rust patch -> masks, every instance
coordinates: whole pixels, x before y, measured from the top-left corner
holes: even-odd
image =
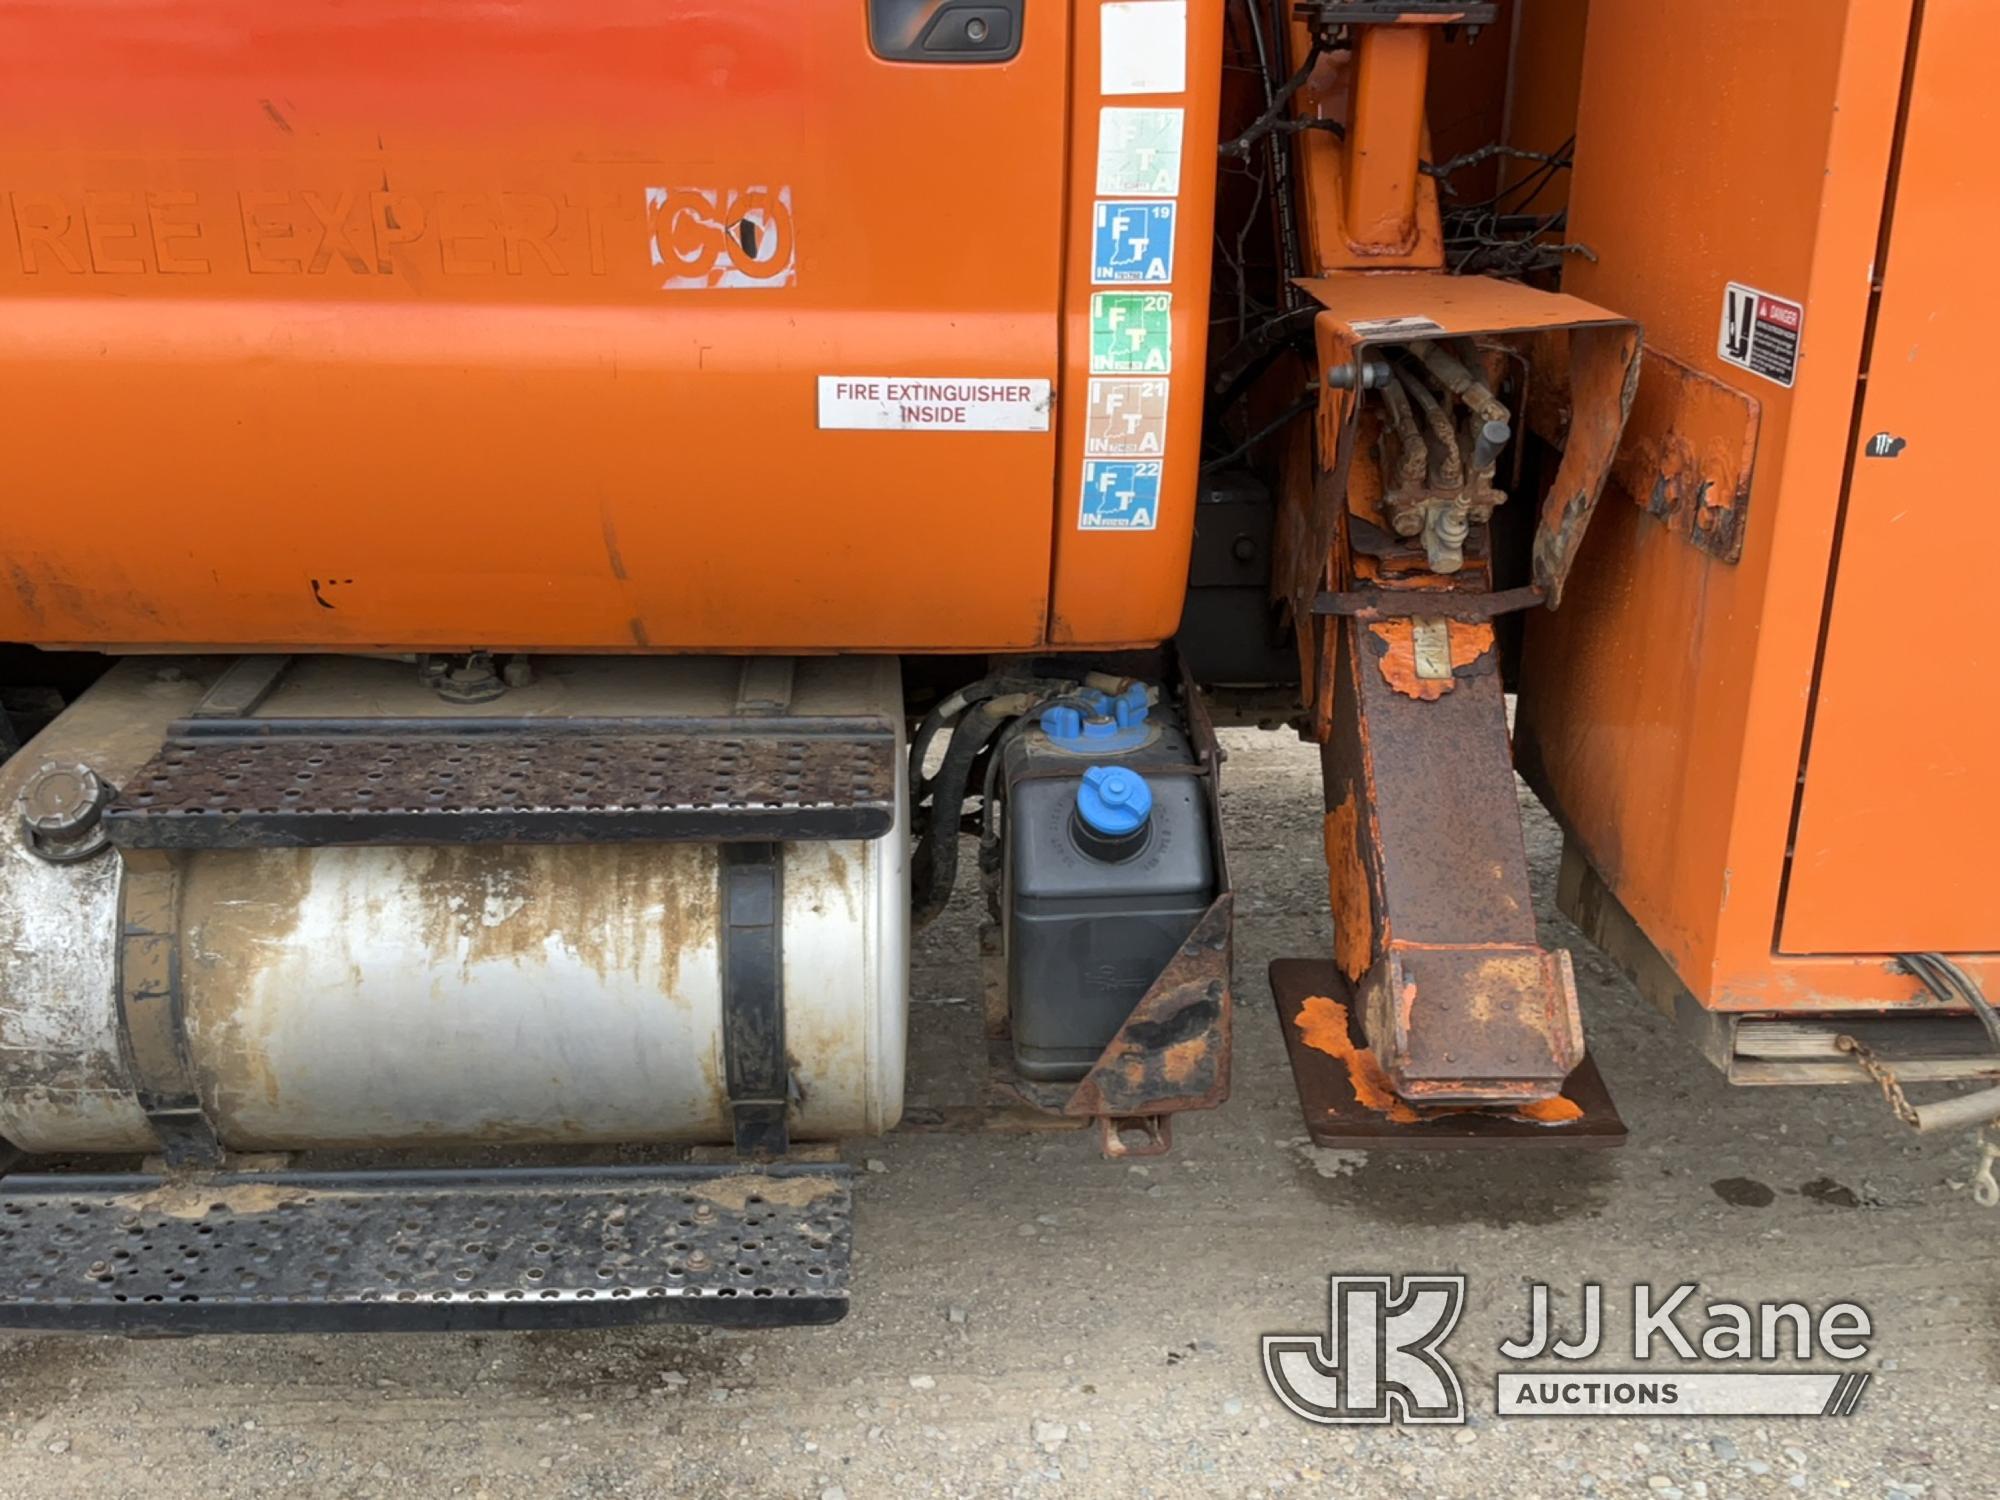
[[[113,1200],[120,1208],[186,1221],[199,1220],[218,1210],[227,1213],[253,1215],[270,1213],[288,1206],[307,1203],[316,1197],[315,1190],[271,1184],[237,1183],[217,1185],[196,1176],[171,1179],[146,1192],[122,1196]]]
[[[358,988],[383,985],[380,975],[364,978],[361,957],[372,937],[397,924],[412,925],[412,961],[433,984],[488,962],[541,966],[554,942],[596,975],[658,973],[665,1006],[687,1004],[680,965],[714,940],[717,894],[713,850],[691,845],[497,845],[379,850],[208,851],[187,861],[179,913],[186,1022],[205,1103],[226,1129],[246,1118],[280,1120],[299,1054],[282,1040],[293,1014],[286,976],[299,972],[303,958]],[[575,1120],[538,1121],[532,1128],[513,1128],[500,1111],[476,1130],[483,1140],[560,1140],[582,1132]],[[414,1115],[364,1132],[368,1141],[417,1140],[438,1132]],[[719,1079],[720,1065],[703,1058],[704,1071]]]
[[[1162,1072],[1168,1081],[1176,1085],[1185,1085],[1196,1075],[1196,1071],[1206,1059],[1209,1049],[1209,1038],[1205,1034],[1169,1046],[1162,1055]],[[1143,1082],[1143,1069],[1132,1081],[1136,1086]]]
[[[1754,397],[1658,350],[1645,358],[1626,431],[1612,468],[1613,477],[1639,507],[1699,547],[1730,563],[1739,562],[1761,423],[1761,405]]]
[[[803,1208],[842,1191],[837,1180],[820,1176],[774,1176],[757,1173],[727,1175],[688,1186],[687,1191],[735,1213],[744,1210],[753,1195],[769,1204],[793,1208]]]
[[[1414,625],[1408,618],[1369,623],[1369,645],[1385,681],[1398,693],[1416,699],[1433,702],[1455,686],[1457,678],[1493,671],[1494,628],[1490,622],[1445,621],[1449,633],[1451,677],[1428,677],[1419,674]]]
[[[1351,786],[1342,802],[1325,815],[1324,837],[1335,937],[1335,953],[1342,970],[1351,982],[1358,982],[1371,965],[1373,945],[1373,903],[1367,875],[1359,853],[1359,827],[1356,792]]]

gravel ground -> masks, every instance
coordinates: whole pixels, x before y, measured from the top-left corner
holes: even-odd
[[[1842,1495],[1967,1500],[1995,1493],[1995,1217],[1970,1201],[1966,1147],[1898,1137],[1870,1092],[1730,1091],[1592,950],[1576,954],[1592,1045],[1633,1134],[1621,1152],[1443,1155],[1317,1153],[1306,1144],[1263,973],[1271,957],[1327,952],[1316,758],[1286,737],[1230,731],[1226,804],[1239,893],[1235,1098],[1217,1114],[1183,1118],[1175,1156],[1148,1164],[1105,1163],[1085,1135],[900,1136],[859,1144],[855,1310],[840,1327],[742,1335],[669,1329],[596,1334],[150,1341],[0,1335],[0,1496],[694,1495],[844,1497],[939,1495],[1271,1496]],[[1847,1420],[1499,1420],[1491,1415],[1497,1342],[1521,1327],[1529,1280],[1569,1290],[1595,1279],[1620,1303],[1630,1283],[1693,1280],[1726,1297],[1860,1301],[1874,1316],[1873,1387]],[[1450,1344],[1476,1413],[1464,1429],[1326,1429],[1290,1417],[1259,1375],[1259,1334],[1324,1329],[1329,1272],[1462,1270],[1471,1276],[1470,1308]],[[917,953],[913,1095],[952,1098],[977,1050],[973,904],[962,899]],[[1579,945],[1551,905],[1558,840],[1534,811],[1529,836],[1547,940]]]

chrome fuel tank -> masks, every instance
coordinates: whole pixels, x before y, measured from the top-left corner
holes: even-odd
[[[722,1031],[723,975],[718,846],[696,842],[197,850],[174,855],[179,868],[176,950],[189,1070],[221,1144],[239,1150],[487,1143],[723,1142],[731,1138]],[[35,1152],[151,1150],[156,1137],[137,1101],[120,1031],[117,962],[124,862],[114,850],[76,864],[50,864],[31,851],[11,810],[22,783],[43,763],[86,763],[114,784],[134,772],[223,664],[126,660],[0,772],[0,1017],[0,1137]],[[879,840],[784,845],[780,947],[795,1138],[826,1138],[887,1130],[901,1113],[907,985],[906,789],[899,788],[896,827]],[[490,711],[511,716],[590,714],[642,700],[651,713],[727,713],[737,664],[717,660],[557,662]],[[272,712],[404,714],[422,709],[428,692],[403,662],[324,659],[300,664]],[[899,671],[893,658],[801,661],[797,693],[805,711],[903,716]]]

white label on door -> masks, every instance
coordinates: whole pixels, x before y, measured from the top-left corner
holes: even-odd
[[[1101,7],[1101,92],[1105,95],[1161,94],[1183,93],[1186,88],[1187,0],[1107,0]]]
[[[818,424],[821,429],[1045,432],[1049,430],[1053,388],[1050,380],[824,375],[818,379]]]

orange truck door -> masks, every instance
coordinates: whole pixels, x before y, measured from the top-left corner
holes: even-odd
[[[1014,0],[520,0],[498,7],[373,0],[0,1],[0,403],[6,411],[7,500],[0,508],[0,640],[142,647],[728,649],[1021,649],[1042,640],[1049,596],[1069,39],[1067,6]]]
[[[1987,62],[2000,42],[2000,14],[1985,0],[1929,0],[1924,7],[1842,528],[1783,914],[1781,948],[1794,953],[2000,950],[2000,903],[1992,871],[2000,833],[2000,635],[1989,620],[1992,489],[1985,450],[2000,283],[1965,259],[1966,237],[1988,192],[1977,144],[2000,125]]]

